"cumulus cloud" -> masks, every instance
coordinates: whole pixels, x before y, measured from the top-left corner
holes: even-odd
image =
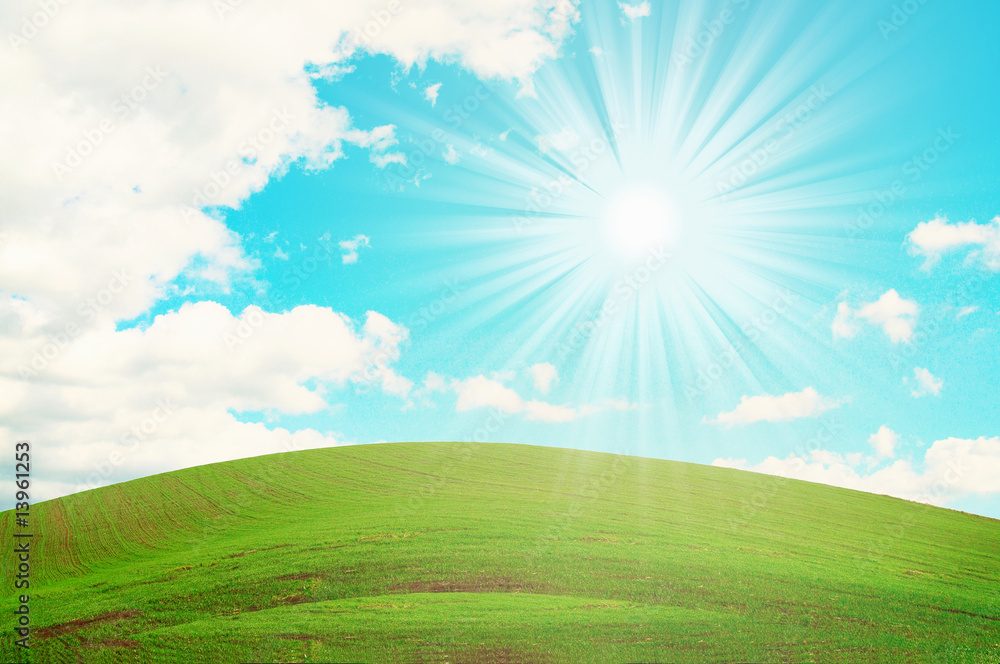
[[[157,316],[148,327],[117,330],[112,323],[99,324],[56,341],[23,302],[0,305],[0,348],[0,431],[5,436],[43,441],[49,450],[42,467],[48,480],[76,486],[99,466],[109,471],[100,473],[102,483],[188,466],[279,451],[340,444],[344,440],[334,433],[311,430],[292,432],[240,421],[238,413],[310,414],[330,410],[336,391],[354,387],[379,390],[393,398],[405,398],[413,385],[392,368],[408,337],[407,329],[376,312],[369,312],[360,322],[326,308],[303,305],[285,313],[269,313],[251,305],[238,316],[212,301],[187,304],[177,311]]]
[[[930,395],[940,396],[944,384],[942,380],[936,377],[928,370],[924,368],[918,367],[914,369],[914,379],[915,387],[910,391],[913,397],[918,398]]]
[[[492,148],[487,147],[479,143],[476,143],[470,148],[469,153],[472,155],[482,158],[489,156],[493,152]]]
[[[576,131],[571,128],[566,128],[557,132],[539,135],[536,139],[540,152],[547,154],[554,151],[559,152],[567,152],[580,144],[580,138]]]
[[[1000,437],[976,439],[949,438],[935,442],[925,454],[922,471],[916,470],[910,461],[899,459],[869,470],[861,470],[861,457],[819,450],[809,454],[793,454],[785,459],[770,457],[756,466],[748,466],[746,460],[718,459],[713,462],[714,466],[734,468],[891,496],[941,506],[967,495],[1000,495],[1000,485],[995,481],[1000,471]]]
[[[558,372],[555,366],[550,363],[542,363],[533,365],[529,368],[529,372],[533,381],[535,388],[543,394],[548,394],[554,382],[558,381]]]
[[[447,390],[447,384],[444,377],[434,372],[428,372],[423,383],[423,388],[429,392],[443,392]]]
[[[923,269],[928,270],[935,266],[945,254],[965,249],[969,251],[966,258],[966,263],[977,263],[989,270],[996,271],[1000,270],[1000,215],[987,224],[979,224],[974,221],[955,223],[950,223],[947,218],[940,217],[920,224],[906,237],[911,254],[925,257]]]
[[[822,397],[814,388],[810,387],[800,392],[777,396],[767,395],[751,397],[743,396],[740,403],[733,411],[720,413],[716,418],[706,421],[727,426],[727,427],[758,422],[784,422],[802,418],[817,417],[823,413],[840,406],[844,402]]]
[[[442,155],[444,160],[449,164],[454,165],[458,163],[460,159],[460,155],[452,144],[448,144],[445,149]]]
[[[503,384],[499,378],[488,378],[481,375],[476,377],[460,381],[453,381],[452,388],[457,395],[456,412],[465,412],[486,408],[495,409],[508,414],[522,414],[527,420],[554,423],[568,422],[605,412],[637,409],[639,407],[623,399],[615,399],[597,404],[589,404],[578,407],[553,404],[544,401],[524,399],[517,391]]]
[[[845,302],[839,303],[837,312],[831,328],[835,338],[853,338],[860,331],[859,320],[882,328],[885,334],[895,343],[908,341],[912,338],[920,308],[916,302],[901,298],[895,289],[891,289],[874,302],[863,304],[859,309],[853,309]]]
[[[630,4],[622,2],[617,3],[624,17],[630,21],[635,21],[641,18],[651,16],[651,7],[649,1],[645,0],[638,4]]]
[[[879,431],[869,437],[868,442],[873,448],[879,458],[895,458],[895,450],[900,440],[900,436],[887,426],[881,426]]]
[[[393,164],[400,164],[405,166],[407,163],[407,158],[405,154],[400,152],[385,153],[383,154],[373,152],[370,156],[370,161],[377,167],[381,169]]]
[[[834,338],[853,338],[859,332],[859,327],[854,320],[854,312],[846,302],[839,302],[837,312],[831,327]]]
[[[370,247],[370,238],[364,235],[358,234],[353,239],[340,241],[339,245],[342,251],[342,261],[344,265],[357,264],[359,257],[359,249]]]
[[[155,0],[134,4],[103,0],[59,5],[58,16],[37,30],[29,24],[39,8],[33,0],[9,0],[0,11],[6,50],[0,62],[0,99],[6,122],[19,131],[0,133],[0,180],[0,225],[9,235],[0,250],[0,290],[61,310],[74,308],[81,297],[99,291],[115,269],[136,274],[133,286],[113,303],[110,314],[128,320],[144,312],[194,260],[214,266],[202,272],[224,282],[255,267],[243,254],[240,238],[204,208],[233,208],[294,164],[309,169],[326,169],[353,149],[369,150],[376,165],[399,163],[401,155],[386,153],[395,142],[392,127],[356,127],[348,110],[320,101],[313,82],[369,53],[389,55],[406,68],[432,59],[459,64],[478,75],[526,82],[541,64],[554,56],[580,15],[571,0],[509,0],[472,4],[441,0],[419,0],[387,6],[384,0],[341,2],[303,0],[292,8],[272,3],[208,3],[201,0]]]
[[[436,105],[440,90],[443,84],[441,83],[437,83],[424,88],[424,98],[431,103],[432,107]]]

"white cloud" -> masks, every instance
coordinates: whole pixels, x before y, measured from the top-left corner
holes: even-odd
[[[971,249],[967,257],[967,262],[977,262],[986,268],[993,271],[1000,270],[1000,215],[987,224],[978,224],[974,221],[952,224],[945,218],[939,217],[927,222],[920,223],[907,237],[910,253],[925,257],[923,269],[928,270],[938,263],[944,254],[961,249]]]
[[[844,302],[839,302],[837,312],[831,328],[835,338],[853,338],[859,330],[858,326],[853,322],[854,314],[853,310]]]
[[[407,163],[407,158],[404,153],[398,152],[380,154],[373,151],[370,155],[370,161],[377,167],[381,169],[393,164],[400,164],[405,166]]]
[[[554,382],[558,381],[558,372],[555,366],[550,363],[541,363],[530,366],[529,371],[536,389],[543,394],[548,394]]]
[[[469,152],[471,155],[476,156],[482,158],[489,156],[492,152],[492,148],[487,147],[479,143],[475,143],[470,149]]]
[[[900,436],[887,426],[881,426],[879,431],[869,437],[868,442],[873,448],[879,458],[895,458],[895,450],[900,440]]]
[[[454,387],[458,397],[456,408],[457,412],[464,412],[481,408],[496,408],[506,413],[517,413],[524,412],[526,408],[526,403],[515,390],[506,386],[501,382],[481,375],[460,382]]]
[[[498,139],[502,142],[508,141],[507,140],[511,131],[511,129],[508,129],[498,135]]]
[[[359,252],[360,248],[366,248],[370,247],[370,238],[364,235],[359,234],[352,239],[340,241],[339,245],[343,252],[342,259],[343,264],[357,264],[359,257]]]
[[[977,306],[968,306],[964,307],[957,313],[956,318],[959,320],[972,314],[977,312],[980,308]]]
[[[722,412],[714,419],[705,421],[729,426],[759,422],[783,422],[801,418],[814,417],[840,406],[843,402],[822,397],[814,388],[810,387],[801,392],[775,396],[767,395],[751,397],[743,396],[739,405],[732,412]]]
[[[485,408],[492,408],[508,414],[522,414],[527,420],[551,423],[571,422],[580,418],[610,411],[634,410],[639,407],[622,399],[616,399],[597,404],[590,404],[579,407],[553,404],[537,400],[525,400],[513,389],[505,385],[498,378],[488,378],[481,375],[476,377],[460,381],[453,381],[452,388],[458,396],[456,407],[456,412],[465,412]]]
[[[430,392],[444,392],[447,388],[447,384],[444,378],[434,372],[428,372],[423,383],[423,388]]]
[[[1,435],[45,442],[49,450],[45,480],[77,486],[100,464],[110,464],[110,472],[100,474],[104,483],[182,467],[285,450],[288,443],[300,449],[341,444],[344,439],[331,432],[270,430],[262,424],[240,422],[235,413],[269,412],[295,415],[330,411],[336,391],[355,387],[378,390],[394,397],[406,397],[413,385],[392,368],[409,334],[406,329],[375,312],[369,312],[362,324],[322,306],[301,306],[277,315],[250,306],[237,317],[219,304],[208,302],[186,304],[178,311],[158,316],[144,329],[116,330],[113,323],[100,323],[57,345],[24,304],[4,303],[0,308],[0,397]]]
[[[438,83],[426,87],[424,91],[424,98],[430,102],[432,106],[436,106],[440,90],[443,84],[442,83]]]
[[[442,156],[445,161],[450,164],[454,165],[458,163],[460,159],[460,156],[455,148],[452,144],[447,144]]]
[[[886,335],[895,343],[909,341],[912,337],[919,312],[919,306],[915,301],[907,300],[900,297],[896,290],[892,289],[883,294],[876,302],[867,303],[855,310],[845,303],[841,302],[831,328],[835,338],[853,338],[859,331],[858,320],[862,320],[882,328]]]
[[[347,75],[356,71],[356,66],[352,65],[345,65],[330,63],[319,65],[314,67],[310,74],[313,79],[320,79],[329,82],[334,82],[338,81]]]
[[[734,468],[831,485],[937,505],[944,505],[966,495],[1000,495],[1000,484],[995,480],[1000,474],[1000,437],[983,438],[973,440],[950,438],[935,442],[924,456],[924,471],[918,472],[908,460],[896,460],[869,473],[860,471],[861,457],[854,455],[841,456],[834,453],[803,455],[792,454],[784,460],[771,457],[757,465],[748,467],[746,460],[718,459],[713,462],[714,466]]]
[[[914,379],[917,386],[910,392],[914,398],[918,398],[930,395],[940,396],[944,381],[934,376],[928,369],[917,367],[914,370]]]
[[[293,165],[324,169],[354,149],[373,150],[376,164],[399,163],[400,156],[383,154],[393,139],[382,140],[393,128],[355,128],[349,110],[322,103],[313,85],[315,77],[339,76],[366,52],[387,54],[407,67],[433,59],[457,63],[481,77],[529,81],[534,71],[556,53],[580,15],[570,0],[508,0],[472,4],[441,0],[416,0],[399,4],[394,15],[383,0],[336,2],[302,0],[293,9],[272,3],[210,4],[201,0],[162,0],[125,4],[112,0],[60,4],[59,15],[34,34],[21,35],[22,19],[39,12],[35,0],[8,0],[0,10],[6,49],[0,61],[0,99],[5,121],[19,131],[0,133],[0,181],[0,224],[9,236],[0,249],[0,291],[25,297],[58,313],[75,308],[80,296],[98,292],[116,269],[136,275],[132,285],[106,311],[121,320],[136,317],[163,295],[169,284],[197,260],[212,265],[202,272],[224,282],[255,267],[243,254],[240,238],[217,219],[199,212],[203,207],[234,207]]]
[[[624,17],[631,21],[635,21],[641,18],[651,16],[651,7],[649,1],[645,0],[638,4],[634,5],[622,2],[619,2],[618,5],[622,12]]]
[[[606,53],[602,48],[598,46],[594,46],[589,49],[589,52],[593,55],[597,57],[601,57]]]
[[[567,152],[580,144],[580,138],[576,131],[571,128],[566,128],[560,131],[552,133],[539,135],[536,139],[540,151],[544,154],[554,151]]]

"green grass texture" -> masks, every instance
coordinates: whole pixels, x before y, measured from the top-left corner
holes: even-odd
[[[144,478],[33,505],[30,591],[15,591],[12,544],[3,569],[5,626],[0,661],[49,663],[176,662],[323,662],[492,664],[678,662],[1000,662],[1000,521],[891,498],[748,472],[652,459],[535,446],[461,443],[392,443],[294,452],[209,465]],[[31,597],[31,652],[14,646],[13,612],[23,592]],[[3,541],[13,543],[13,512],[0,515]]]

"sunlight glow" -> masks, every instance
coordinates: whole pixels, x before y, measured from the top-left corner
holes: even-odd
[[[621,259],[636,260],[656,248],[671,248],[679,235],[679,213],[676,206],[669,197],[652,185],[646,184],[632,184],[621,188],[608,199],[602,217],[602,232],[610,247]]]

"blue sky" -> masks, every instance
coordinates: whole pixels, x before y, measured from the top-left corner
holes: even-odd
[[[11,216],[6,251],[58,241],[54,229],[33,237],[25,219],[57,219],[55,227],[93,228],[102,259],[80,267],[74,288],[52,285],[36,268],[13,263],[0,273],[12,353],[3,373],[14,401],[4,432],[70,450],[63,464],[39,460],[50,496],[186,465],[288,449],[375,441],[482,440],[573,447],[751,469],[906,497],[1000,518],[1000,417],[997,413],[1000,240],[996,111],[1000,53],[993,44],[1000,8],[989,2],[791,2],[756,0],[614,3],[512,0],[483,3],[479,18],[449,2],[425,0],[411,19],[440,10],[487,45],[481,47],[426,27],[409,33],[394,13],[374,42],[345,49],[343,36],[381,16],[377,2],[356,17],[330,17],[329,33],[290,20],[315,49],[269,39],[250,45],[241,36],[269,15],[204,16],[204,44],[136,54],[137,61],[164,61],[167,74],[80,167],[53,185],[63,207]],[[136,88],[83,74],[45,97],[25,91],[13,104],[51,108],[85,88],[92,107],[59,116],[66,127],[49,151],[58,158],[98,124],[108,92]],[[104,268],[125,261],[143,285],[114,300],[41,371],[22,371],[109,274]],[[17,67],[58,62],[71,29],[68,18],[14,49]],[[150,409],[123,394],[173,397],[177,412],[135,446],[119,436]],[[191,205],[190,191],[207,191],[248,131],[263,143],[212,200]],[[242,71],[207,46],[215,40],[255,51],[265,64]],[[125,54],[145,47],[116,34],[108,42]],[[119,214],[128,231],[100,225]],[[27,174],[25,191],[46,191]],[[176,201],[188,216],[165,213]]]

